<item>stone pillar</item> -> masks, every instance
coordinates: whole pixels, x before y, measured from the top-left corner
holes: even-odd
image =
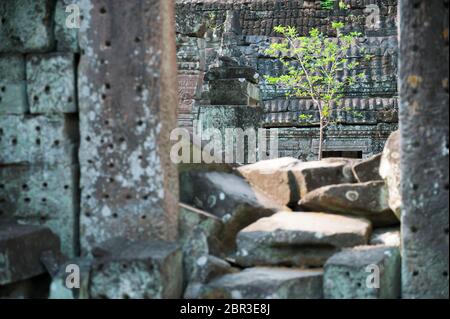
[[[79,70],[80,145],[81,183],[81,206],[80,233],[83,252],[87,253],[97,244],[111,238],[120,236],[132,240],[162,239],[175,240],[177,235],[178,189],[178,179],[176,167],[170,161],[169,132],[176,126],[177,88],[174,5],[172,0],[109,1],[104,0],[82,0],[83,22],[80,34],[81,59]]]
[[[400,0],[400,95],[401,99],[400,107],[402,166],[402,194],[403,200],[402,221],[403,243],[403,298],[449,298],[449,208],[448,204],[449,198],[448,162],[449,158],[449,92],[448,81],[449,59],[448,1],[438,0]]]

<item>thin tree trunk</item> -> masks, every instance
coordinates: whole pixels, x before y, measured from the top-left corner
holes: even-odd
[[[323,117],[321,117],[320,122],[320,130],[319,147],[319,152],[318,159],[319,161],[322,160],[323,156],[323,152],[324,134],[324,121]]]

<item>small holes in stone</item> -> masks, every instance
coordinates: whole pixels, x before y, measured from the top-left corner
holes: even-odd
[[[411,232],[413,233],[417,233],[418,231],[417,227],[413,226],[411,228]]]
[[[136,43],[140,43],[141,42],[141,38],[140,37],[136,37],[135,40]]]
[[[449,228],[445,228],[444,231],[445,234],[448,235],[449,235]]]
[[[129,200],[130,200],[134,197],[130,194],[128,194],[127,196],[126,194],[126,199]]]
[[[23,190],[26,191],[28,190],[28,185],[27,184],[23,184],[22,187]]]
[[[89,212],[85,212],[85,216],[89,218],[90,216],[91,218],[91,213]]]
[[[41,199],[42,203],[46,203],[47,201],[47,199],[45,198],[43,198]]]
[[[112,217],[116,219],[117,217],[118,219],[118,214],[117,213],[113,213],[112,216]]]
[[[1,21],[1,24],[5,24],[6,22],[6,18],[2,17],[0,21]]]
[[[70,186],[69,188],[69,185],[64,185],[64,189],[67,190],[69,190]]]
[[[106,14],[107,12],[106,8],[104,7],[103,6],[100,10],[101,15],[102,14]]]
[[[59,146],[60,142],[59,140],[55,140],[54,143],[55,146]]]
[[[45,86],[44,90],[46,94],[50,94],[51,89],[50,86],[46,85],[48,86]]]
[[[144,220],[148,217],[146,215],[142,215],[141,218],[143,220]]]
[[[443,274],[444,277],[448,277],[448,271],[444,271]]]
[[[0,89],[0,90],[3,94],[6,90],[6,87],[2,86]]]
[[[38,126],[35,128],[37,132],[40,132],[41,130],[41,128],[42,127]]]
[[[73,98],[72,97],[68,97],[67,101],[69,102],[67,103],[72,103],[73,102]]]
[[[140,126],[144,125],[144,122],[141,120],[137,122],[137,125]]]
[[[27,198],[24,199],[25,203],[30,203],[31,201],[31,199],[27,197]]]
[[[413,277],[417,277],[419,274],[419,272],[417,271],[413,271],[412,275]]]
[[[104,199],[109,199],[110,198],[109,194],[104,194],[103,198],[104,196]]]
[[[105,41],[105,46],[109,48],[110,46],[111,48],[111,41]]]
[[[127,140],[123,137],[120,137],[119,140],[120,143],[123,143]]]
[[[91,137],[89,136],[87,136],[85,140],[88,142],[92,141],[91,140]]]
[[[17,145],[17,139],[15,138],[14,137],[11,141],[12,145]]]
[[[107,95],[106,94],[102,94],[101,96],[102,100],[106,100],[107,99]]]
[[[45,181],[42,185],[43,188],[47,188],[48,186],[48,185]]]
[[[36,145],[40,145],[41,144],[41,140],[40,139],[36,139],[35,143],[36,141]]]
[[[111,85],[108,83],[106,83],[105,86],[106,89],[109,90],[111,89]]]
[[[33,96],[33,100],[34,102],[38,102],[39,101],[39,97],[37,96]]]

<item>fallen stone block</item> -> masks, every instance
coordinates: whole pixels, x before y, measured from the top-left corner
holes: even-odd
[[[271,160],[261,161],[256,163],[239,167],[237,170],[250,184],[254,188],[262,192],[279,204],[284,206],[294,203],[296,204],[300,199],[300,193],[298,189],[297,181],[290,168],[291,168],[300,162],[294,158],[287,157]]]
[[[348,159],[338,159],[331,158],[320,161],[304,162],[300,162],[295,166],[290,169],[296,180],[300,191],[300,199],[307,195],[306,194],[315,190],[321,187],[330,185],[357,182],[351,171],[351,165],[354,160]]]
[[[393,132],[386,143],[382,156],[380,167],[380,175],[385,181],[388,188],[389,198],[389,205],[390,207],[398,218],[400,221],[401,215],[402,200],[401,193],[401,178],[400,155],[400,131]]]
[[[271,216],[278,211],[284,209],[289,210],[288,208],[282,207],[263,194],[255,190],[242,178],[233,174],[217,172],[194,172],[186,172],[180,176],[180,189],[181,201],[197,208],[208,212],[221,219],[223,223],[222,239],[222,248],[225,253],[231,251],[235,246],[235,235],[242,229],[263,217]]]
[[[335,255],[329,259],[325,266],[324,281],[324,293],[326,299],[395,299],[400,297],[400,280],[401,259],[399,249],[394,247],[372,246],[365,246],[345,250]]]
[[[13,283],[32,278],[46,273],[46,270],[40,260],[41,256],[44,252],[49,251],[59,254],[60,248],[60,243],[58,237],[47,228],[43,227],[5,223],[0,223],[0,285],[4,285]]]
[[[75,53],[79,52],[79,47],[78,36],[79,28],[69,28],[66,23],[69,19],[70,22],[75,22],[72,17],[74,12],[69,10],[69,12],[66,11],[67,8],[72,5],[78,5],[80,4],[79,0],[57,0],[56,5],[54,17],[55,39],[57,51],[62,52],[70,52]],[[82,13],[80,11],[80,16]]]
[[[53,48],[54,44],[53,29],[53,21],[52,19],[54,7],[54,0],[43,0],[39,1],[31,0],[15,0],[13,1],[0,1],[0,53],[8,52],[6,53],[17,52],[21,53],[42,52],[46,52]]]
[[[334,214],[341,214],[367,218],[377,227],[398,225],[399,221],[388,205],[388,192],[387,187],[382,180],[377,182],[373,182],[354,184],[346,184],[326,186],[315,190],[307,194],[300,200],[299,205],[305,208],[315,211],[319,211]]]
[[[209,81],[210,89],[209,95],[212,105],[238,105],[255,106],[259,104],[260,99],[260,95],[259,88],[254,84],[250,82],[243,78],[239,79],[233,79],[215,80]]]
[[[375,229],[373,232],[369,242],[370,245],[379,245],[399,247],[401,246],[401,233],[399,228],[383,228]]]
[[[183,275],[182,262],[182,252],[176,244],[163,241],[148,241],[128,242],[124,239],[112,239],[109,243],[92,253],[98,258],[94,263],[92,268],[90,286],[90,297],[96,299],[165,299],[180,298],[182,294]]]
[[[201,232],[205,234],[210,254],[219,256],[222,250],[221,247],[223,224],[222,220],[218,217],[185,204],[180,204],[179,227],[179,234],[180,242],[184,243],[190,239],[196,233]]]
[[[21,55],[14,54],[16,55],[0,55],[0,114],[22,114],[28,111],[27,97],[26,92],[25,69],[25,58]]]
[[[30,103],[30,109],[31,113],[36,114],[65,113],[73,113],[77,112],[75,90],[75,61],[73,53],[53,53],[49,54],[32,55],[27,58],[27,83],[28,99]]]
[[[0,215],[12,217],[22,224],[45,225],[60,237],[62,252],[70,257],[74,257],[78,250],[77,240],[78,226],[78,166],[74,165],[36,166],[22,165],[11,165],[0,168]]]
[[[366,245],[371,231],[371,223],[363,219],[328,214],[312,213],[280,212],[268,218],[261,219],[239,232],[237,239],[236,263],[244,267],[257,266],[288,266],[311,267],[321,267],[331,255],[342,248],[362,245]]]
[[[246,269],[240,272],[223,276],[201,287],[197,292],[197,297],[203,299],[319,299],[323,298],[322,282],[323,270],[304,270],[284,268],[275,268],[257,267]]]
[[[61,116],[39,116],[35,117],[8,115],[0,117],[0,150],[0,162],[3,164],[36,164],[75,163],[77,148],[76,144],[78,123],[75,119]]]
[[[378,154],[370,158],[371,159],[364,160],[353,165],[352,169],[358,182],[363,183],[373,181],[383,180],[379,173],[380,165],[382,154]]]

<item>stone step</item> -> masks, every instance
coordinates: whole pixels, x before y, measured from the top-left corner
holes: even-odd
[[[246,269],[238,273],[228,274],[198,288],[196,295],[191,297],[203,299],[321,299],[323,296],[323,290],[322,286],[323,278],[323,270],[305,270],[284,268],[257,267]]]
[[[270,217],[261,219],[239,232],[237,239],[237,245],[236,262],[243,267],[260,266],[287,266],[310,267],[322,267],[327,259],[342,248],[362,245],[366,245],[371,231],[371,225],[369,221],[362,219],[328,214],[314,213],[280,212]]]
[[[364,246],[351,249],[347,249],[335,255],[328,260],[325,266],[324,283],[324,288],[325,298],[330,299],[395,299],[400,297],[400,278],[401,260],[399,248],[395,247],[375,246]]]
[[[0,223],[0,285],[5,285],[29,279],[46,273],[46,270],[41,261],[42,254],[46,252],[51,252],[56,255],[60,255],[60,242],[58,237],[47,228],[38,226],[33,226],[13,224],[2,220]]]
[[[345,184],[326,186],[315,190],[307,194],[300,200],[299,205],[311,210],[325,212],[333,214],[341,214],[367,218],[377,227],[398,225],[399,221],[390,208],[388,202],[388,190],[383,180],[373,182],[353,184]]]

